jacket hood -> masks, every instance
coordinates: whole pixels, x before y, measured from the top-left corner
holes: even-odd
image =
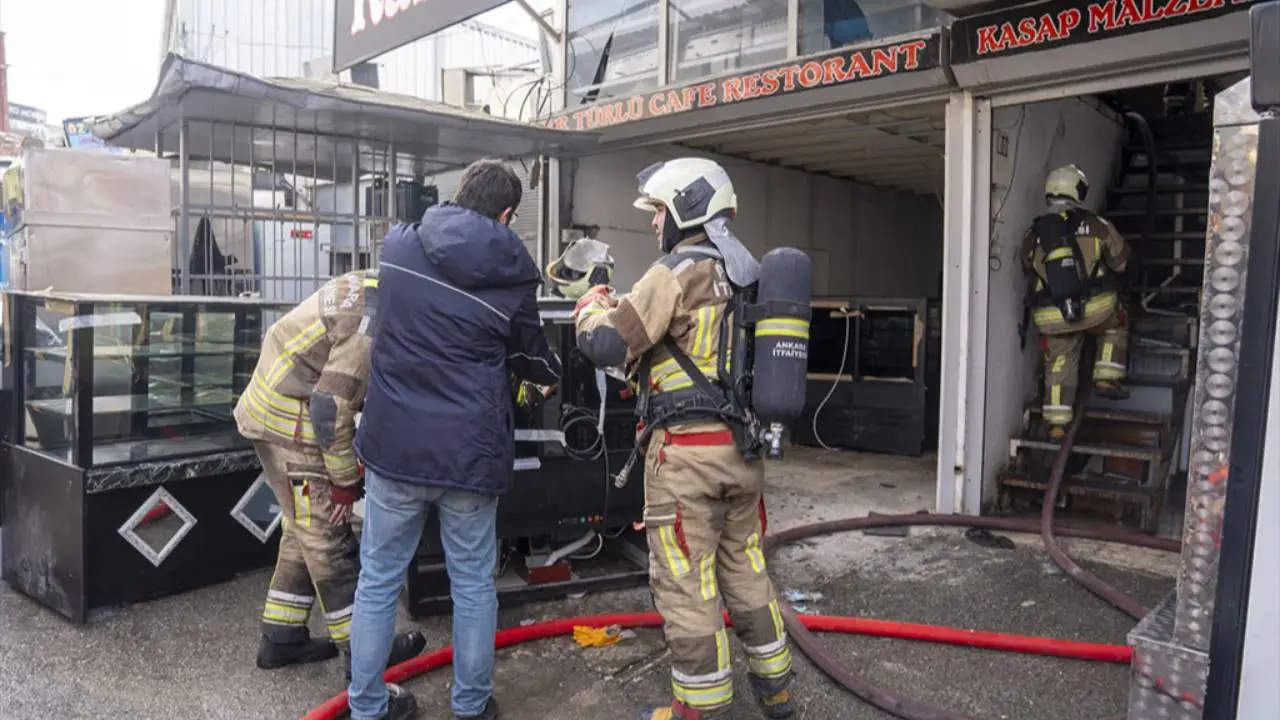
[[[446,202],[427,209],[418,229],[418,234],[429,261],[446,280],[461,288],[475,289],[534,284],[541,282],[541,275],[521,239],[506,225],[468,209]]]

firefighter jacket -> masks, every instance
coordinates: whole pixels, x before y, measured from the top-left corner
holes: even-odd
[[[661,343],[668,334],[707,378],[715,381],[717,373],[721,320],[732,298],[732,289],[717,253],[704,234],[684,240],[669,254],[657,260],[612,309],[601,298],[583,307],[576,320],[577,346],[594,364],[602,367],[624,366],[629,376],[634,376],[645,353],[652,351],[650,374],[651,392],[658,394],[691,388],[695,384]]]
[[[377,305],[378,278],[375,270],[352,272],[333,279],[267,329],[258,363],[234,411],[239,433],[251,440],[318,448],[332,483],[344,487],[358,483],[359,471],[353,447],[356,414],[363,406],[369,374],[370,330]]]
[[[1075,231],[1076,241],[1083,256],[1085,277],[1095,279],[1092,293],[1085,303],[1084,316],[1089,320],[1105,318],[1116,309],[1119,301],[1115,277],[1125,271],[1131,250],[1127,242],[1111,223],[1099,215],[1085,208],[1071,206],[1081,219]],[[1035,324],[1045,331],[1068,327],[1059,309],[1050,301],[1038,301],[1037,297],[1045,291],[1045,254],[1039,243],[1033,226],[1024,236],[1021,258],[1024,271],[1029,277],[1029,302],[1032,306]],[[1099,269],[1099,263],[1106,266]],[[1109,282],[1097,282],[1104,279]]]

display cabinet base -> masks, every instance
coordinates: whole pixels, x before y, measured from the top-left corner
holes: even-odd
[[[273,564],[280,536],[273,525],[260,539],[232,515],[261,472],[255,462],[244,456],[205,463],[219,470],[211,474],[161,473],[166,483],[96,486],[84,470],[22,446],[8,444],[0,530],[0,573],[10,586],[73,621],[83,623],[91,610],[152,599],[232,579],[238,574]],[[121,530],[130,520],[147,520],[132,543]],[[141,548],[152,547],[151,557]]]

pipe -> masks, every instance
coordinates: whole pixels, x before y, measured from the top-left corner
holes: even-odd
[[[798,621],[813,631],[904,639],[1074,659],[1125,664],[1131,661],[1131,649],[1126,646],[1090,643],[862,618],[804,615]],[[495,634],[495,647],[500,649],[536,640],[571,635],[575,626],[639,628],[660,628],[664,622],[657,612],[609,614],[562,619],[500,630]],[[384,677],[387,682],[398,683],[450,664],[453,650],[449,646],[425,653],[388,669]],[[345,691],[312,710],[302,720],[329,720],[339,718],[347,709],[347,697]]]
[[[595,529],[586,532],[582,537],[563,547],[551,553],[544,564],[544,567],[551,567],[565,557],[571,555],[587,545],[592,540],[597,536]]]

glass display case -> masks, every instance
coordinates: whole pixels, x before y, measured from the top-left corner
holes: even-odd
[[[3,577],[17,588],[73,619],[82,620],[93,607],[132,601],[205,584],[272,561],[274,550],[270,547],[278,519],[251,443],[238,434],[232,411],[257,362],[263,330],[291,307],[254,299],[12,292],[4,294],[4,365],[8,402],[7,477],[2,491]]]

